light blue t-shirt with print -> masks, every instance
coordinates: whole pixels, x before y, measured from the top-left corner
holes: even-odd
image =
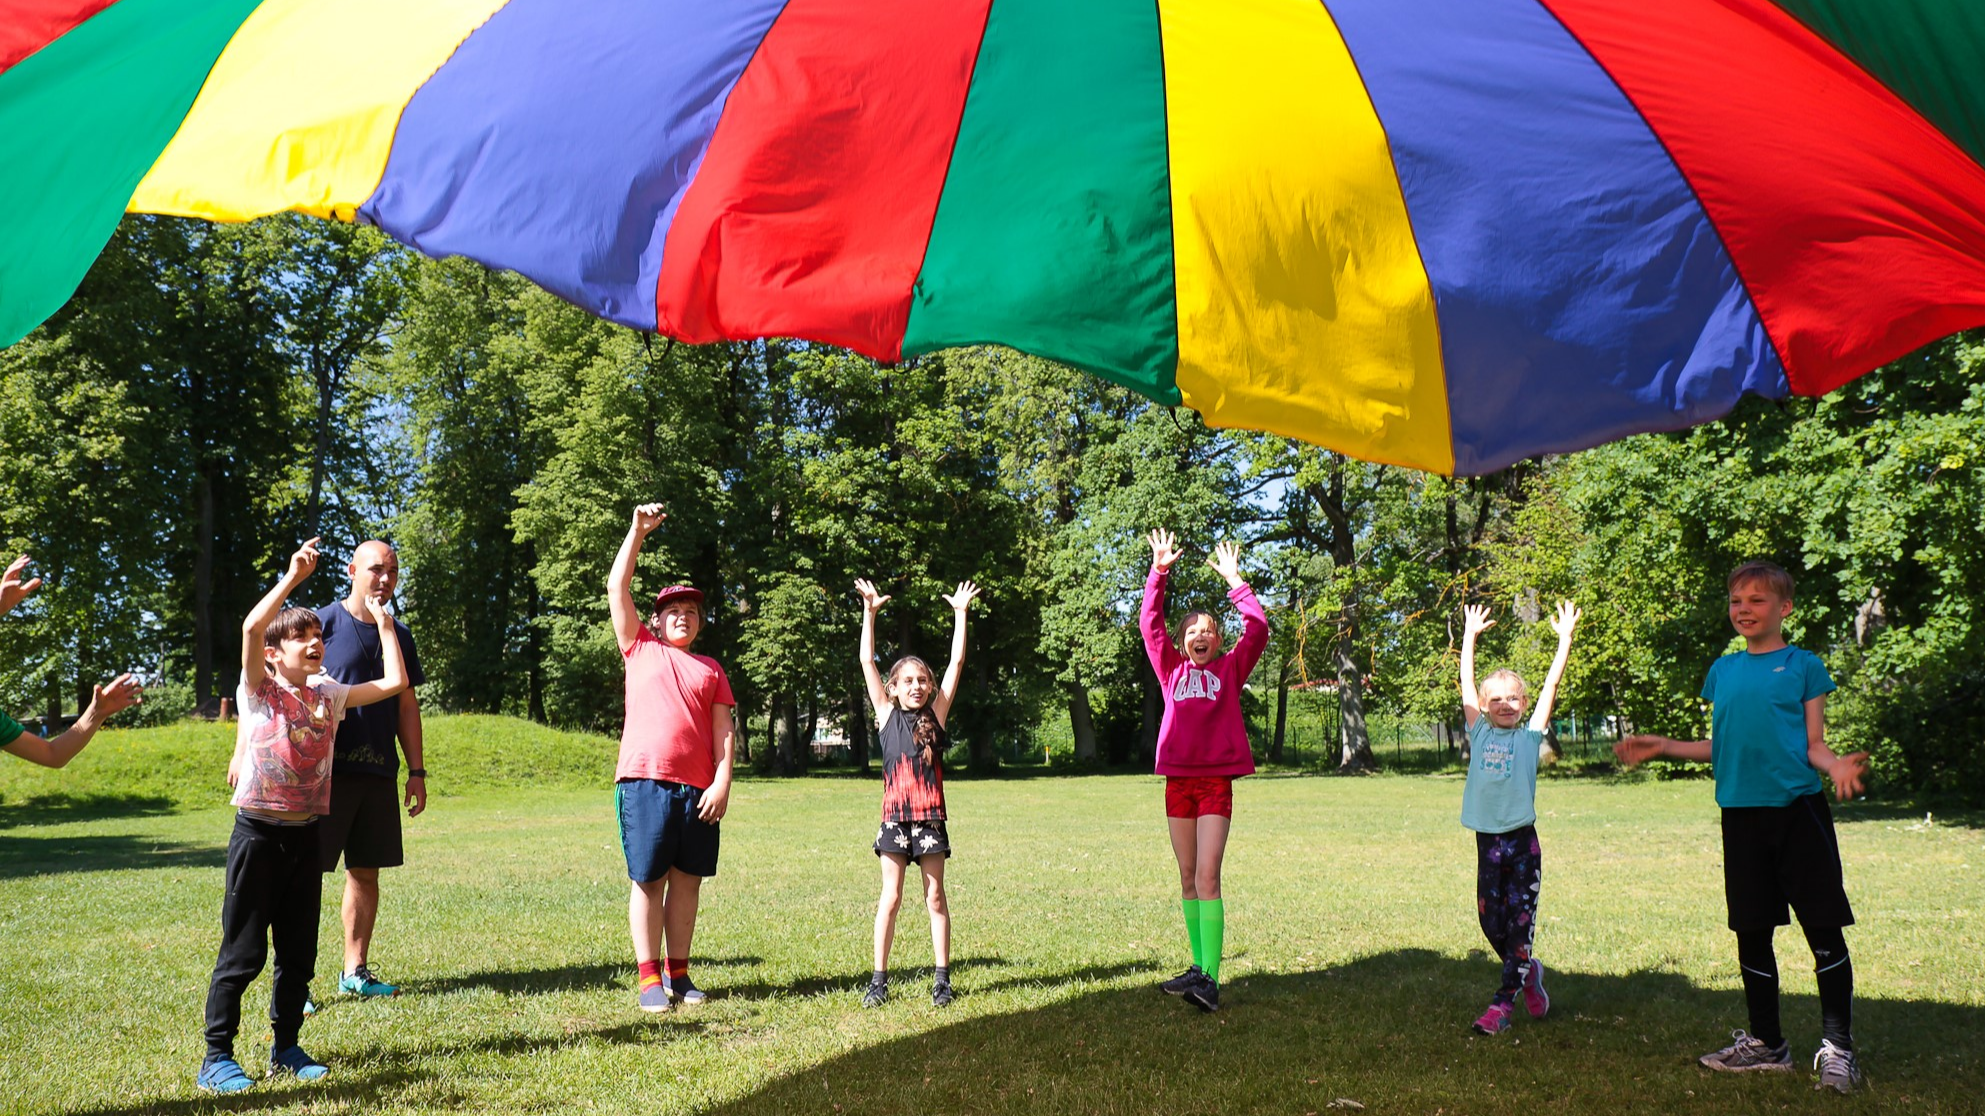
[[[1739,651],[1719,658],[1709,669],[1700,696],[1712,705],[1712,762],[1717,804],[1723,807],[1783,806],[1822,789],[1821,777],[1809,763],[1804,703],[1836,688],[1823,662],[1814,654],[1794,645],[1761,654]]]
[[[1473,831],[1492,834],[1505,833],[1536,822],[1534,803],[1542,734],[1524,725],[1500,730],[1483,714],[1468,729],[1471,753],[1462,802],[1461,823]]]

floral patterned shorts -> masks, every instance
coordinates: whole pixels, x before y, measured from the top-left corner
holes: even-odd
[[[951,852],[945,821],[939,820],[901,822],[882,822],[872,849],[878,856],[888,853],[905,856],[913,860],[926,855],[941,854],[948,858]]]

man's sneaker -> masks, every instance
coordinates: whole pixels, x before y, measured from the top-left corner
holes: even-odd
[[[301,1080],[307,1081],[320,1079],[329,1073],[329,1068],[312,1058],[298,1045],[293,1045],[283,1050],[272,1052],[270,1074],[290,1074]]]
[[[687,1006],[699,1005],[707,1001],[707,995],[692,982],[686,974],[679,981],[667,975],[663,979],[663,987],[668,990],[670,996]]]
[[[641,1010],[652,1013],[660,1013],[668,1011],[671,1005],[671,1000],[667,987],[659,982],[639,989],[637,996],[637,1003]]]
[[[1513,1004],[1498,1001],[1492,1003],[1478,1019],[1473,1022],[1472,1030],[1485,1035],[1496,1035],[1512,1026]]]
[[[1217,983],[1202,972],[1197,980],[1182,993],[1184,999],[1203,1012],[1211,1013],[1219,1010],[1219,989]]]
[[[1529,1014],[1534,1018],[1542,1018],[1548,1013],[1550,1006],[1550,998],[1543,985],[1544,968],[1541,962],[1532,957],[1522,990],[1525,1006]]]
[[[197,1088],[205,1092],[222,1095],[240,1092],[251,1088],[255,1083],[234,1058],[219,1058],[207,1061],[202,1066],[196,1079]]]
[[[867,987],[862,999],[862,1007],[867,1008],[878,1008],[887,1002],[889,995],[887,983],[873,980]]]
[[[314,1000],[307,997],[304,1003],[302,1011],[305,1016],[310,1016],[318,1013],[318,1007]]]
[[[367,965],[362,965],[341,975],[338,987],[340,992],[361,997],[388,997],[397,995],[399,987],[379,981]]]
[[[1789,1051],[1789,1044],[1783,1041],[1776,1047],[1769,1046],[1742,1030],[1733,1031],[1735,1041],[1732,1045],[1700,1057],[1699,1063],[1709,1069],[1721,1072],[1786,1071],[1794,1068]]]
[[[1204,976],[1203,970],[1195,963],[1186,970],[1161,984],[1160,990],[1170,995],[1183,995]]]
[[[1842,1094],[1849,1093],[1861,1083],[1862,1078],[1852,1050],[1838,1047],[1829,1040],[1823,1040],[1815,1058],[1814,1065],[1820,1076],[1815,1089],[1831,1089]]]
[[[954,994],[951,986],[948,981],[939,981],[934,983],[932,991],[932,1001],[934,1006],[940,1008],[946,1007],[953,1002]]]

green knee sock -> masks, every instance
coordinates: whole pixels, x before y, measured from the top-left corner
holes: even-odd
[[[1199,900],[1199,928],[1197,936],[1201,953],[1201,967],[1212,981],[1218,982],[1224,941],[1224,908],[1222,899]]]
[[[1204,968],[1202,961],[1202,947],[1200,923],[1201,916],[1200,911],[1201,901],[1194,899],[1182,899],[1182,905],[1185,922],[1188,933],[1193,964]]]

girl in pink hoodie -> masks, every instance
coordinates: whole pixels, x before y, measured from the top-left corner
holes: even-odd
[[[1223,652],[1223,633],[1212,614],[1195,610],[1184,617],[1174,642],[1164,621],[1164,596],[1170,569],[1180,555],[1172,533],[1158,528],[1148,535],[1153,559],[1143,598],[1140,625],[1145,647],[1163,692],[1164,714],[1156,749],[1156,772],[1167,777],[1166,808],[1171,842],[1179,867],[1185,918],[1194,964],[1161,987],[1208,1012],[1218,1010],[1218,976],[1225,931],[1219,874],[1232,817],[1232,780],[1255,771],[1240,705],[1241,689],[1266,647],[1269,630],[1265,613],[1239,572],[1239,545],[1223,541],[1208,562],[1229,584],[1229,597],[1244,618],[1244,632],[1232,650]]]

